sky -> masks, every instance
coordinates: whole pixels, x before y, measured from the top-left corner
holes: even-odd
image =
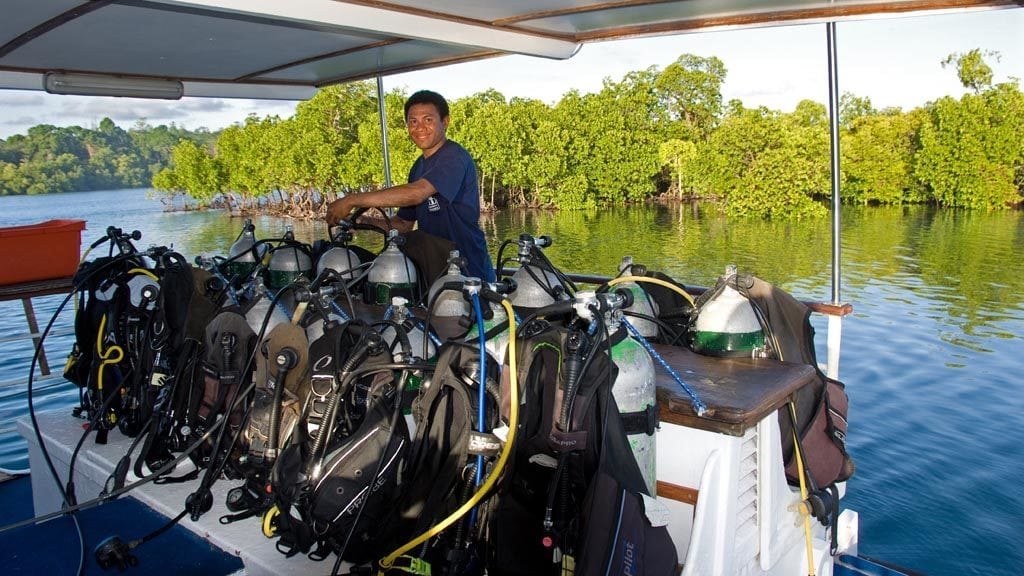
[[[436,90],[452,100],[493,88],[508,97],[536,98],[552,105],[572,88],[584,93],[599,91],[604,79],[620,80],[629,72],[654,66],[661,70],[685,53],[722,59],[728,72],[722,88],[723,100],[740,99],[746,107],[763,106],[788,113],[804,98],[826,104],[828,94],[825,24],[699,33],[588,44],[567,61],[510,56],[385,77],[384,89],[402,88],[408,93],[420,89]],[[837,50],[840,92],[869,98],[875,108],[900,107],[906,111],[947,95],[958,97],[964,93],[953,67],[943,68],[940,63],[948,54],[976,49],[998,52],[1000,58],[986,57],[997,82],[1024,78],[1024,8],[837,23]],[[126,129],[141,120],[151,125],[174,123],[185,128],[217,130],[244,120],[249,114],[291,116],[296,102],[259,100],[190,98],[175,101],[50,95],[40,91],[0,91],[0,139],[23,133],[38,123],[95,127],[105,116]]]

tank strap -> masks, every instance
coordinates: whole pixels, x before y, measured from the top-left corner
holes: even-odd
[[[659,411],[656,405],[649,405],[643,410],[634,412],[620,413],[621,418],[625,431],[627,435],[644,434],[650,436],[654,435],[656,430],[660,424],[660,418]]]

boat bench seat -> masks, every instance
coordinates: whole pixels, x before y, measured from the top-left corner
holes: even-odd
[[[696,354],[688,349],[676,346],[656,344],[654,348],[709,409],[703,417],[697,415],[690,397],[665,369],[656,364],[657,397],[661,423],[668,423],[740,437],[767,415],[783,406],[794,392],[814,381],[815,371],[812,366],[769,359],[739,358],[719,358]]]

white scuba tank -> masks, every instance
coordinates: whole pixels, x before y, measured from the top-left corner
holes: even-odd
[[[336,246],[329,249],[321,255],[317,262],[316,271],[317,278],[326,269],[330,269],[338,273],[340,277],[346,280],[350,280],[354,278],[357,272],[358,268],[362,263],[358,256],[355,252],[344,246]]]
[[[557,299],[566,301],[569,297],[562,288],[562,283],[558,276],[551,271],[534,263],[535,256],[534,252],[540,252],[542,247],[551,245],[551,239],[545,235],[535,239],[531,236],[525,234],[520,237],[519,244],[519,256],[520,268],[511,276],[516,285],[516,290],[509,295],[512,305],[518,308],[537,309],[555,303],[556,297],[552,292],[558,293]]]
[[[312,260],[309,253],[294,242],[294,234],[292,226],[288,225],[284,238],[285,242],[272,250],[267,268],[267,286],[272,289],[279,290],[291,283],[300,276],[304,276],[310,280],[313,268]]]
[[[657,318],[659,313],[658,305],[650,295],[637,282],[620,282],[614,287],[627,289],[633,294],[633,302],[625,311],[633,312],[645,317]],[[658,334],[658,326],[656,322],[638,316],[629,316],[629,321],[645,338],[656,338]],[[633,261],[631,256],[624,256],[619,266],[620,277],[632,277]]]
[[[731,265],[726,268],[726,274],[723,279],[725,284],[721,291],[709,300],[701,305],[698,311],[692,343],[692,348],[697,353],[714,356],[727,356],[760,357],[765,351],[765,342],[764,333],[750,302],[746,297],[729,285],[728,280],[736,275],[736,267]]]
[[[322,337],[325,332],[325,322],[322,318],[310,323],[305,330],[308,341],[312,342]],[[328,320],[342,325],[350,320],[332,311],[328,315]]]
[[[264,336],[279,324],[289,322],[291,320],[281,306],[271,304],[273,298],[264,285],[261,277],[257,276],[251,287],[252,297],[252,303],[245,313],[246,322],[258,335],[265,319],[269,316],[267,327]]]
[[[436,349],[433,343],[420,327],[420,323],[410,314],[407,308],[408,301],[404,297],[394,296],[390,307],[391,313],[391,320],[400,325],[405,325],[413,355],[419,357],[423,354],[424,341],[426,340],[427,350],[426,360],[436,355]],[[401,353],[401,345],[394,343],[398,336],[396,329],[390,325],[381,329],[381,335],[391,350],[397,355]],[[400,360],[396,356],[396,361]]]
[[[428,306],[432,309],[434,317],[455,318],[466,316],[471,313],[471,306],[460,290],[444,290],[443,286],[447,283],[454,283],[463,284],[466,280],[458,265],[459,251],[455,250],[450,252],[447,272],[434,281],[428,292]]]
[[[644,346],[630,334],[610,348],[610,358],[619,370],[611,391],[621,414],[640,413],[650,410],[657,410],[654,362]],[[656,495],[656,439],[653,433],[649,435],[645,432],[627,434],[627,439],[650,494]],[[591,291],[581,291],[576,294],[576,311],[585,317],[589,317],[582,310],[588,302],[596,302],[596,294]],[[621,310],[612,309],[605,314],[605,322],[609,333],[615,333],[621,323]]]
[[[224,272],[228,280],[234,277],[241,278],[247,278],[253,271],[258,261],[262,261],[268,250],[267,245],[261,244],[257,247],[254,254],[253,248],[256,244],[256,239],[254,233],[254,227],[250,219],[246,219],[241,236],[231,245],[228,252],[229,260],[226,264]]]
[[[417,273],[414,265],[411,260],[402,253],[398,246],[398,234],[397,230],[390,230],[386,247],[374,260],[368,272],[365,299],[368,303],[380,305],[387,305],[393,296],[400,296],[412,298],[417,282]]]
[[[342,279],[351,280],[356,276],[362,263],[357,253],[347,247],[353,237],[351,232],[347,227],[337,226],[331,237],[331,247],[322,253],[317,261],[316,268],[316,276],[319,277],[325,269],[330,269],[337,273]]]

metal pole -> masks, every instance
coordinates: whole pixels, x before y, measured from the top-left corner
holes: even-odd
[[[841,305],[841,239],[840,166],[839,97],[836,35],[836,22],[828,22],[827,29],[830,129],[831,165],[832,248],[832,304]],[[830,315],[828,319],[827,352],[826,374],[833,379],[839,379],[839,366],[842,326],[842,316]]]
[[[828,22],[827,27],[829,94],[831,160],[831,197],[832,219],[832,304],[841,304],[841,287],[840,218],[841,211],[840,194],[840,144],[839,121],[839,96],[836,39],[836,22]]]
[[[384,181],[385,187],[391,187],[392,183],[389,154],[387,131],[387,120],[382,76],[378,75],[376,79],[377,83],[377,88],[378,110],[380,122],[382,141],[382,148],[384,172]]]

